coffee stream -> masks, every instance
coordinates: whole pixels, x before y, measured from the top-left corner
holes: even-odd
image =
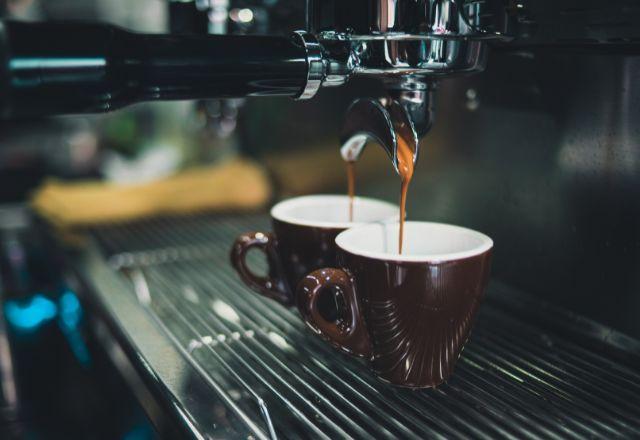
[[[402,254],[406,205],[406,201],[407,191],[413,175],[414,169],[414,153],[408,142],[404,140],[401,136],[397,136],[397,155],[398,171],[401,178],[400,210],[399,229],[399,254]]]
[[[355,193],[355,161],[347,161],[347,171],[348,183],[349,205],[349,221],[353,223],[353,209]]]
[[[398,171],[401,178],[400,208],[399,231],[399,248],[398,252],[402,254],[404,231],[404,227],[406,207],[406,200],[408,188],[414,172],[414,152],[407,141],[405,141],[397,132],[397,153]],[[347,161],[348,192],[350,201],[349,206],[349,221],[353,221],[353,205],[355,193],[355,161]]]

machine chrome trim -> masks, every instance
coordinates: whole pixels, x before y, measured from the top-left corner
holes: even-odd
[[[300,40],[306,51],[308,70],[306,83],[300,95],[295,98],[299,100],[306,100],[314,97],[320,88],[325,77],[325,67],[322,52],[322,47],[315,36],[305,31],[295,31],[294,34]]]

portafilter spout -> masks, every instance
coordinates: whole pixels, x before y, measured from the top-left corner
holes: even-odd
[[[372,141],[380,145],[387,153],[392,162],[394,168],[398,173],[398,139],[399,135],[406,142],[413,151],[413,160],[415,165],[418,158],[419,144],[420,138],[426,134],[432,125],[434,116],[433,99],[434,83],[417,81],[413,79],[387,84],[387,96],[379,99],[368,98],[358,99],[351,104],[347,111],[341,137],[341,155],[345,161],[357,161],[367,142]]]

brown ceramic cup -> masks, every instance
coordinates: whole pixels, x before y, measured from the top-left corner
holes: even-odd
[[[288,306],[295,304],[293,294],[298,283],[306,274],[317,268],[336,265],[336,252],[335,239],[338,234],[351,227],[373,222],[397,221],[399,210],[398,206],[383,201],[360,197],[354,197],[353,221],[349,221],[349,197],[345,195],[312,195],[288,199],[277,204],[270,210],[273,232],[250,232],[242,234],[236,239],[231,250],[231,263],[245,284],[253,290]],[[261,250],[266,254],[268,265],[268,274],[264,276],[257,275],[250,270],[246,262],[247,252],[253,248]]]
[[[392,384],[414,388],[433,387],[445,381],[450,375],[468,337],[488,281],[493,242],[487,235],[468,229],[445,224],[421,222],[406,222],[403,254],[398,254],[398,224],[374,224],[353,228],[339,234],[336,239],[338,266],[314,270],[299,283],[296,296],[300,312],[311,329],[341,350],[354,354],[354,347],[368,358],[374,371],[379,378]],[[343,296],[344,307],[338,319],[327,319],[318,306],[321,297],[326,294]]]

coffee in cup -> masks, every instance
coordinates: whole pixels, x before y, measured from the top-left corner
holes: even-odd
[[[296,297],[298,308],[311,329],[338,348],[349,353],[354,353],[354,347],[368,358],[374,372],[380,379],[393,384],[413,388],[435,387],[449,377],[468,337],[477,311],[488,283],[493,242],[488,236],[469,229],[445,224],[413,221],[405,223],[404,247],[401,255],[398,251],[399,223],[373,224],[351,228],[339,234],[336,238],[338,265],[314,270],[303,278],[298,287]],[[318,306],[323,294],[342,294],[345,306],[337,319],[327,319]]]

